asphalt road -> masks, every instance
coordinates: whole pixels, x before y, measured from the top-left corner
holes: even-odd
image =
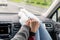
[[[37,7],[38,6],[33,6],[29,4],[20,3],[18,4],[19,3],[15,4],[21,6],[26,9],[30,12],[34,14],[39,15],[47,11],[47,8]]]
[[[32,6],[33,5],[27,5],[23,3],[18,3],[8,2],[7,5],[9,6],[4,7],[6,6],[0,6],[0,12],[19,12],[20,9],[23,8],[27,9],[28,11],[34,14],[40,15],[41,14],[47,11],[47,9],[45,8]]]
[[[10,12],[14,13],[19,12],[19,7],[14,5],[13,3],[9,2],[8,1],[7,6],[0,6],[0,14],[1,12],[6,13],[4,12],[12,13]]]

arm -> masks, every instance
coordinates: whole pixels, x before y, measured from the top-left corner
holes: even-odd
[[[22,26],[20,30],[19,29],[18,33],[14,36],[15,37],[10,40],[28,40],[29,34],[29,26],[28,28],[25,24],[24,26]]]
[[[29,40],[37,40],[35,38],[35,34],[39,27],[39,22],[33,19],[31,19],[30,24],[31,29],[30,32]]]
[[[35,33],[39,27],[39,23],[35,20],[33,19],[29,19],[25,24],[25,26],[22,26],[20,30],[18,32],[13,39],[10,40],[28,40],[28,38],[31,40],[33,37],[33,40],[34,40],[34,38],[32,34],[31,34],[29,38],[29,28],[30,30],[31,28],[30,32],[31,32]],[[32,36],[31,37],[31,35],[32,35]]]

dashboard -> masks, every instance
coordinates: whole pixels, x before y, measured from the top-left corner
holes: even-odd
[[[14,36],[19,30],[21,26],[21,23],[20,25],[19,20],[18,13],[0,13],[0,39],[9,40],[14,37]]]
[[[15,34],[19,31],[20,28],[21,28],[21,24],[19,23],[19,17],[18,17],[18,13],[0,13],[0,39],[3,39],[3,40],[9,40],[14,37]],[[55,22],[53,20],[46,18],[40,16],[38,17],[40,20],[42,20],[43,23],[45,23],[46,28],[49,33],[51,33],[51,36],[52,36],[52,31],[57,31],[58,32],[58,30],[60,31],[60,26],[59,26],[60,24],[58,24]],[[57,30],[57,29],[59,29]],[[58,26],[58,27],[57,27]]]
[[[41,20],[43,20],[41,21],[45,24],[46,28],[49,32],[53,30],[54,28],[54,23],[56,23],[52,20],[48,18],[42,17],[44,16],[42,16],[37,17]]]
[[[6,22],[1,22],[0,25],[0,39],[7,39],[5,40],[13,38],[14,36],[19,30],[21,26],[21,24],[20,23],[16,23]]]

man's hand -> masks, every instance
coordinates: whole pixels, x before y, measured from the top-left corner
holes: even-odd
[[[34,19],[29,19],[26,23],[25,25],[29,26],[31,28],[31,32],[35,32],[34,33],[38,30],[39,26],[39,22]]]

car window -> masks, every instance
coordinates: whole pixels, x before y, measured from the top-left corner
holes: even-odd
[[[56,23],[56,12],[52,18],[52,21],[53,19]]]
[[[55,22],[60,22],[60,7],[57,11],[57,14],[56,11],[52,18],[52,20],[57,21]],[[57,15],[57,16],[56,17],[56,15]]]
[[[60,22],[60,7],[58,10],[58,22]]]
[[[13,2],[13,3],[22,3],[25,4],[23,5],[25,9],[26,8],[27,10],[34,14],[41,15],[44,14],[53,2],[52,0],[9,0],[10,2]],[[25,6],[24,5],[25,5]]]

